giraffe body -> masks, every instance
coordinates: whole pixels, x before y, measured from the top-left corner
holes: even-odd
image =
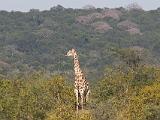
[[[76,107],[77,111],[78,109],[79,104],[83,110],[83,104],[87,102],[88,100],[89,92],[90,94],[89,86],[88,82],[87,82],[85,77],[81,69],[80,68],[80,64],[79,62],[77,53],[75,49],[71,49],[73,50],[69,50],[66,56],[69,56],[73,57],[74,66],[75,78],[74,86],[75,88],[74,90],[76,98]]]

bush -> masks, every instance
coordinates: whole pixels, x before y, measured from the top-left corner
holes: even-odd
[[[58,108],[60,104],[64,104],[65,105],[74,103],[74,99],[72,90],[69,84],[66,84],[65,79],[60,76],[54,76],[48,80],[42,79],[38,76],[37,78],[35,74],[34,76],[30,77],[30,79],[25,81],[23,80],[1,80],[0,83],[0,93],[1,91],[0,100],[0,108],[1,112],[0,119],[4,119],[11,120],[16,119],[14,120],[21,119],[44,119],[46,116],[47,112]]]

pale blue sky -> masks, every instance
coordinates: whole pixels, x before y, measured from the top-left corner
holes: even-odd
[[[33,8],[35,9],[46,10],[50,9],[50,8],[59,4],[67,8],[69,7],[74,8],[82,8],[84,6],[89,4],[94,6],[97,7],[107,7],[111,8],[123,6],[124,7],[130,3],[136,2],[146,10],[155,9],[159,7],[160,7],[160,0],[0,0],[0,10],[4,10],[11,11],[11,10],[18,11],[28,11]]]

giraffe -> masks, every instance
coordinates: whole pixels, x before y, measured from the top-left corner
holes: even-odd
[[[89,83],[87,82],[85,77],[81,69],[80,68],[80,64],[79,62],[77,53],[75,49],[70,49],[72,50],[69,50],[66,56],[69,56],[73,58],[74,66],[75,78],[74,87],[75,87],[74,91],[76,98],[76,108],[77,112],[79,108],[78,106],[81,106],[82,111],[83,109],[83,104],[87,102],[88,100],[89,94],[90,92],[89,87]],[[80,100],[80,105],[79,103]]]

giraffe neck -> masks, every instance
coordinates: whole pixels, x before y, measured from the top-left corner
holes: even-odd
[[[75,55],[74,58],[74,67],[75,75],[81,74],[82,72],[80,68],[80,64],[78,59],[78,55]]]

